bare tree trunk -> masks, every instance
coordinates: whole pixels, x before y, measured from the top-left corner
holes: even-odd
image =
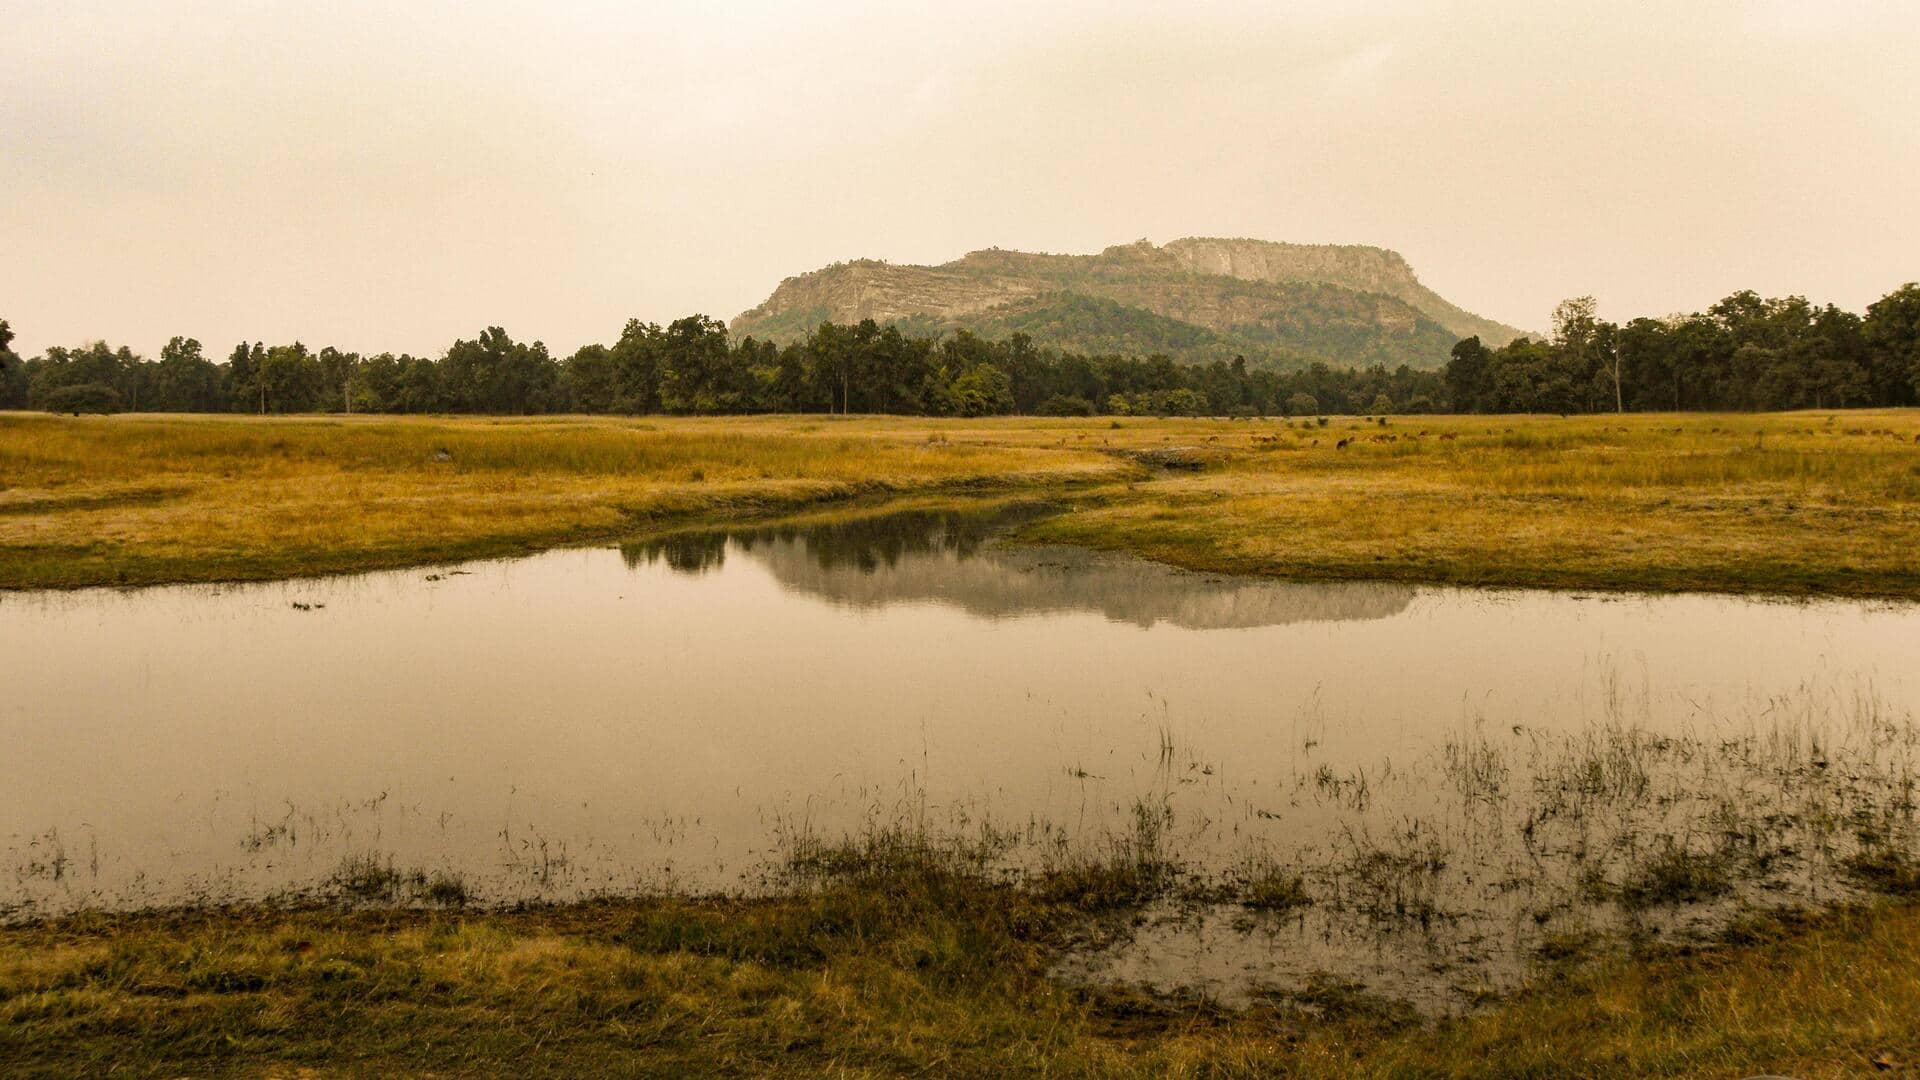
[[[1616,394],[1616,413],[1624,413],[1622,382],[1623,352],[1623,345],[1616,337],[1613,360],[1613,372]]]

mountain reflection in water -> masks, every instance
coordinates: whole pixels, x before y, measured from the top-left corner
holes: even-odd
[[[921,510],[809,525],[680,532],[622,546],[622,555],[630,567],[664,564],[678,572],[697,575],[721,568],[729,556],[753,560],[765,567],[786,590],[861,609],[908,603],[941,603],[987,619],[1065,612],[1088,612],[1145,628],[1162,622],[1186,629],[1239,629],[1307,622],[1379,619],[1403,612],[1413,600],[1414,588],[1386,583],[1286,583],[1200,574],[1146,561],[1072,548],[1037,548],[996,542],[997,533],[1050,512],[1046,507],[1018,506],[996,512]]]
[[[456,881],[476,904],[513,904],[644,893],[764,891],[796,855],[908,827],[937,843],[993,843],[1006,873],[1122,855],[1169,867],[1176,895],[1141,912],[1132,932],[1062,967],[1069,980],[1191,987],[1222,999],[1327,973],[1444,1010],[1466,989],[1511,985],[1544,943],[1624,926],[1716,934],[1747,905],[1846,902],[1854,856],[1916,857],[1913,785],[1920,756],[1920,605],[1277,583],[1183,572],[1123,557],[1000,542],[1001,531],[1049,508],[1030,506],[1005,512],[920,511],[790,528],[678,534],[624,549],[559,549],[524,558],[269,584],[1,594],[0,923],[86,909],[349,898],[371,868],[410,882]],[[1651,915],[1616,899],[1646,892],[1673,859],[1718,870],[1717,893]],[[1241,901],[1263,882],[1293,882],[1309,905],[1255,916]]]

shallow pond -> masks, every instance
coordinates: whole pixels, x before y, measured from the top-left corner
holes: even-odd
[[[681,534],[620,549],[561,550],[518,560],[277,584],[0,594],[0,916],[260,897],[396,870],[491,902],[665,889],[748,890],[806,844],[893,827],[990,841],[1007,866],[1035,869],[1106,860],[1176,868],[1182,882],[1138,924],[1066,964],[1074,977],[1188,984],[1230,997],[1324,973],[1430,1001],[1510,983],[1532,950],[1630,920],[1672,932],[1750,904],[1817,902],[1846,895],[1845,863],[1870,850],[1911,851],[1920,606],[1277,582],[1198,575],[1122,557],[997,543],[1008,515],[927,512],[800,528]]]

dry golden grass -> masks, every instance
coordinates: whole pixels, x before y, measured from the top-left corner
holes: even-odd
[[[1195,568],[1313,578],[1370,578],[1500,585],[1753,591],[1920,597],[1920,411],[1741,416],[1401,417],[1390,421],[1077,420],[772,417],[693,419],[548,418],[542,419],[121,417],[74,419],[0,414],[0,587],[259,578],[434,562],[604,540],[688,519],[765,515],[853,500],[997,490],[1071,494],[1083,510],[1033,526],[1028,538],[1128,550]],[[1208,459],[1199,472],[1159,470],[1124,455],[1169,446],[1199,447]]]
[[[853,422],[754,419],[647,421],[608,419],[282,419],[183,417],[56,418],[0,415],[0,586],[21,587],[261,578],[357,570],[494,555],[617,537],[680,518],[761,514],[856,498],[1060,485],[1118,470],[1112,459],[960,439],[928,442],[927,433]]]
[[[1364,578],[1491,585],[1820,593],[1886,597],[1920,597],[1920,412],[1835,415],[1397,418],[1386,427],[1348,420],[1272,432],[1266,425],[1223,424],[1177,437],[1228,450],[1224,461],[1199,473],[1168,473],[1104,496],[1097,507],[1035,525],[1033,538],[1132,551],[1194,568],[1313,578]]]
[[[270,577],[399,565],[601,540],[686,519],[782,513],[851,501],[1025,491],[1067,496],[1079,510],[1029,527],[1032,538],[1132,550],[1195,567],[1315,577],[1920,596],[1920,413],[1735,417],[1399,418],[1390,423],[1008,420],[978,422],[816,418],[476,420],[0,417],[0,586]],[[0,1071],[12,1075],[352,1075],[889,1074],[1123,1076],[1845,1076],[1910,1071],[1920,1059],[1920,910],[1895,904],[1762,931],[1741,944],[1688,955],[1604,956],[1468,1020],[1424,1025],[1353,1000],[1316,1019],[1282,1006],[1230,1013],[1206,1005],[1069,992],[1047,978],[1049,928],[1074,915],[975,881],[869,883],[758,901],[643,900],[521,913],[238,911],[83,918],[0,930]],[[1125,455],[1175,445],[1203,450],[1198,472],[1156,470]]]

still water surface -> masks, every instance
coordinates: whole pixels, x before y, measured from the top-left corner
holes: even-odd
[[[1153,842],[1218,871],[1257,857],[1314,875],[1331,894],[1391,888],[1399,915],[1511,919],[1565,906],[1499,877],[1553,878],[1571,896],[1575,862],[1622,879],[1660,843],[1710,849],[1737,814],[1802,813],[1814,802],[1883,826],[1911,808],[1913,716],[1920,705],[1920,607],[1835,601],[1789,603],[1714,596],[1609,596],[1348,584],[1293,584],[1197,575],[1127,558],[998,544],[991,516],[910,514],[816,529],[690,534],[618,550],[562,550],[523,559],[290,583],[0,595],[0,916],[262,896],[318,882],[356,858],[458,878],[482,900],[558,899],[611,890],[754,888],[757,872],[795,842],[903,820],[960,835],[988,824],[1043,839],[1053,857],[1126,843],[1145,808],[1164,818]],[[1426,851],[1463,879],[1410,903],[1406,883],[1336,881]],[[1775,891],[1818,893],[1836,879],[1799,833],[1761,838],[1796,853]],[[1199,972],[1213,943],[1172,938],[1152,946]],[[1101,961],[1125,973],[1145,962],[1137,953]]]

